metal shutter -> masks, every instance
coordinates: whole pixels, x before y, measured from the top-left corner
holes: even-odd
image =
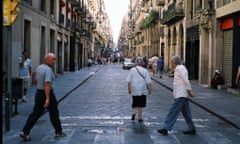
[[[231,86],[232,80],[232,50],[233,50],[232,46],[233,42],[232,43],[233,39],[233,30],[228,30],[223,32],[224,36],[224,54],[223,69],[223,73],[225,81],[225,83],[228,85],[226,86]]]

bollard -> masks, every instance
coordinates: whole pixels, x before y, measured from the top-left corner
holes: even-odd
[[[8,131],[10,130],[10,122],[11,112],[10,114],[11,110],[11,106],[9,100],[10,102],[10,97],[8,91],[6,94],[5,92],[5,96],[4,95],[3,93],[4,98],[5,97],[5,126],[5,130]]]
[[[18,99],[22,98],[23,94],[23,79],[19,78],[13,78],[12,81],[12,103],[14,106],[14,110],[13,115],[19,114],[18,113]]]

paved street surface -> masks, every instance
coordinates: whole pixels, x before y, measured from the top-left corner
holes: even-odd
[[[238,144],[240,139],[240,111],[239,107],[240,101],[240,96],[227,92],[227,90],[215,90],[203,87],[192,81],[193,90],[197,96],[191,99],[190,107],[192,111],[193,119],[197,129],[197,134],[193,136],[184,135],[182,131],[187,129],[186,124],[181,114],[173,129],[168,136],[163,136],[156,131],[161,127],[164,120],[173,101],[171,89],[173,79],[165,76],[161,79],[155,77],[152,82],[153,86],[153,93],[147,98],[147,106],[143,111],[143,117],[144,121],[140,124],[137,120],[133,121],[130,120],[131,114],[131,96],[128,96],[126,78],[129,70],[123,70],[121,65],[115,64],[116,65],[96,66],[89,68],[84,68],[79,71],[66,73],[57,77],[55,93],[59,102],[59,109],[64,132],[68,134],[66,137],[54,139],[54,130],[50,123],[48,113],[45,113],[39,120],[31,132],[32,141],[26,143],[31,144]],[[18,111],[19,114],[11,118],[11,130],[3,133],[3,144],[12,144],[25,143],[19,136],[19,133],[33,107],[33,100],[36,87],[32,86],[29,91],[28,96],[29,100],[27,103],[19,102]]]

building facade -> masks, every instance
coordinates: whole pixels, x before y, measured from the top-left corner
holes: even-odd
[[[240,6],[240,0],[223,0],[221,1],[217,1],[215,2],[216,12],[216,33],[219,34],[217,38],[216,45],[216,50],[217,54],[216,57],[221,57],[221,59],[216,59],[216,62],[222,71],[226,84],[231,87],[236,87],[235,82],[236,77],[237,69],[240,64],[240,9],[239,4]]]
[[[18,59],[22,54],[22,51],[27,51],[32,59],[33,68],[33,80],[36,67],[43,62],[45,54],[49,52],[55,53],[57,57],[57,61],[53,71],[57,74],[61,74],[67,71],[76,71],[87,65],[87,59],[91,57],[103,56],[107,48],[110,48],[112,41],[112,33],[107,14],[106,14],[103,0],[50,0],[52,1],[44,0],[21,0],[18,6],[20,10],[16,22],[11,27],[12,36],[11,37],[11,66],[12,70],[11,73],[12,77],[18,77],[19,66]],[[3,70],[7,73],[7,67],[8,52],[7,48],[9,44],[7,35],[9,34],[7,27],[3,27],[3,41],[4,39],[3,47],[3,59],[4,63]]]
[[[134,1],[130,0],[129,13],[129,27],[132,31],[127,34],[131,36],[128,40],[131,42],[128,46],[135,49],[134,55],[139,56],[146,56],[150,57],[153,55],[163,56],[165,63],[165,71],[171,71],[170,58],[174,55],[179,55],[182,59],[189,71],[189,78],[192,79],[197,80],[200,84],[209,86],[215,70],[218,69],[223,76],[226,87],[236,87],[235,82],[238,64],[240,66],[240,30],[239,26],[240,20],[240,6],[240,0],[200,0],[198,1],[192,0],[138,0]],[[146,11],[148,14],[146,17]]]

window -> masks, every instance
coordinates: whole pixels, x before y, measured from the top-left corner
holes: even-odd
[[[223,0],[223,4],[226,5],[226,4],[230,3],[231,0]]]
[[[30,47],[31,43],[30,44],[31,40],[31,25],[30,21],[24,20],[24,50],[28,51],[30,54],[30,49],[31,51]]]
[[[41,4],[40,7],[41,5],[40,9],[41,11],[46,12],[46,0],[41,0]]]
[[[23,0],[24,2],[29,4],[32,5],[32,0]]]
[[[55,0],[50,0],[50,14],[53,15],[55,14]]]

